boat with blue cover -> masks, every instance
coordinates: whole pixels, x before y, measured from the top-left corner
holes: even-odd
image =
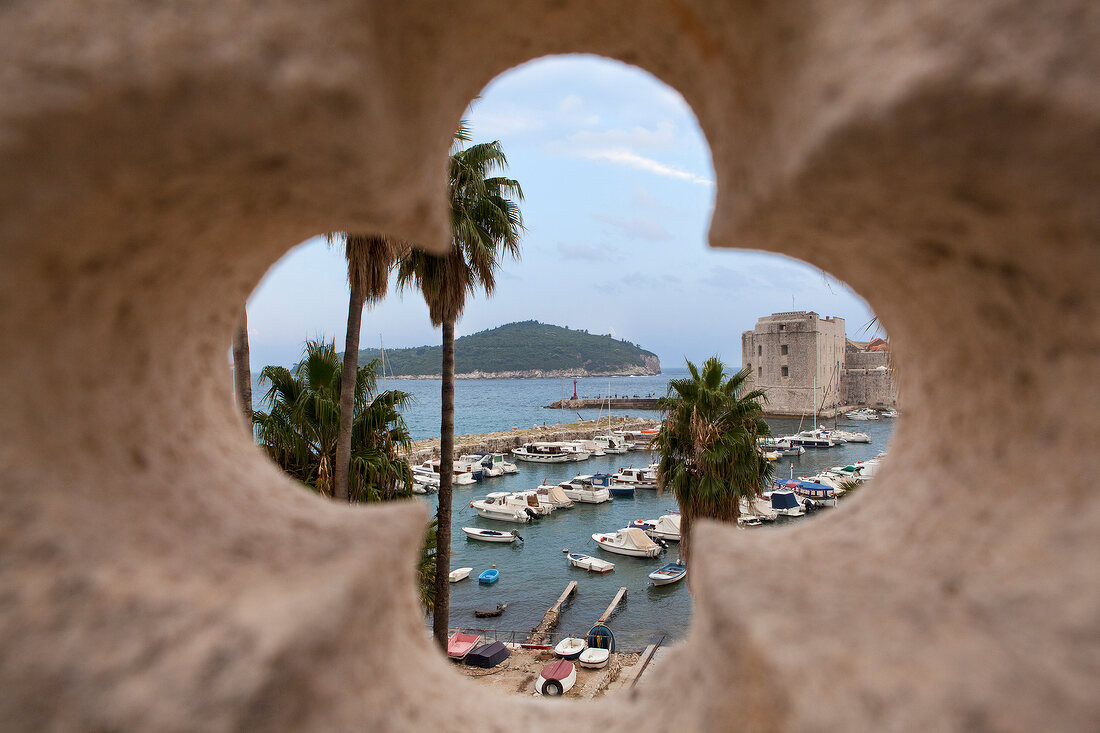
[[[479,583],[486,584],[493,584],[499,579],[499,571],[493,567],[482,572],[479,576]]]

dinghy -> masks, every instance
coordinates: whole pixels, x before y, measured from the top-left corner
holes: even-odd
[[[522,540],[523,538],[514,530],[505,532],[496,530],[486,529],[471,527],[462,527],[462,531],[471,539],[487,542],[500,543],[509,543],[513,542],[517,539]]]
[[[650,573],[648,576],[653,582],[654,586],[662,586],[671,584],[682,580],[686,575],[686,566],[679,562],[674,563],[670,563]]]
[[[506,646],[501,641],[494,641],[479,646],[468,653],[463,661],[466,665],[482,668],[491,668],[501,663],[511,655]]]
[[[601,548],[613,553],[637,557],[657,557],[662,548],[640,529],[624,528],[612,533],[596,533],[590,536]]]
[[[589,631],[587,635],[586,640],[589,649],[598,648],[614,652],[615,648],[615,638],[611,629],[603,623],[597,622]]]
[[[447,652],[448,656],[453,659],[463,659],[481,640],[481,635],[461,632],[457,632],[448,639]]]
[[[474,613],[475,617],[481,618],[494,617],[500,617],[509,604],[501,602],[503,603],[497,603],[495,607],[487,607],[475,609]]]
[[[486,584],[493,584],[499,579],[499,570],[492,568],[484,571],[478,576],[479,583]]]
[[[454,569],[449,574],[449,580],[452,584],[468,578],[473,569],[469,567]]]
[[[614,564],[608,561],[579,553],[569,553],[568,556],[569,561],[572,566],[586,570],[599,573],[605,573],[614,570]]]
[[[536,693],[548,696],[559,696],[570,690],[576,682],[576,667],[572,662],[561,659],[547,665],[542,671],[535,684]]]
[[[607,666],[610,658],[610,653],[608,649],[604,648],[587,648],[578,656],[577,663],[582,667],[596,669]]]
[[[555,646],[554,653],[561,659],[573,660],[577,659],[586,648],[586,644],[585,639],[566,637]]]

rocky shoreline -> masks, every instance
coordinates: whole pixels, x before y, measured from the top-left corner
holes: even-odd
[[[656,376],[662,374],[659,365],[655,371],[647,366],[628,370],[600,371],[593,372],[586,370],[532,370],[493,372],[485,372],[477,371],[466,373],[456,374],[455,379],[473,380],[478,379],[528,379],[551,378],[579,378],[649,376]],[[442,374],[414,375],[391,375],[387,374],[386,379],[405,380],[438,380],[442,378]]]

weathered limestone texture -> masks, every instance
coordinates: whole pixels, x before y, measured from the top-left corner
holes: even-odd
[[[0,383],[7,386],[0,418],[0,723],[2,731],[667,730],[1097,730],[1100,726],[1100,500],[1092,457],[1080,437],[1095,435],[1100,379],[1100,4],[1083,0],[957,2],[893,0],[512,2],[400,3],[355,1],[106,4],[16,0],[0,10]],[[443,172],[451,133],[469,100],[498,73],[542,54],[592,52],[639,65],[682,92],[712,145],[718,187],[710,244],[778,251],[823,267],[864,294],[889,330],[907,407],[881,478],[846,509],[788,531],[749,533],[701,525],[693,570],[694,634],[635,691],[592,705],[498,698],[453,674],[428,639],[415,603],[413,565],[426,514],[415,504],[352,510],[299,491],[266,462],[239,424],[224,363],[241,302],[287,247],[323,230],[384,231],[439,247],[447,239]]]

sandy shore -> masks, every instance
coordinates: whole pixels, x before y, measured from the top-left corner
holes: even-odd
[[[511,656],[498,666],[490,669],[481,669],[454,662],[455,670],[466,677],[479,680],[480,684],[486,685],[504,694],[534,695],[534,686],[541,670],[556,658],[551,650],[511,649]],[[587,669],[577,665],[577,679],[574,687],[563,697],[589,699],[613,693],[629,685],[635,675],[635,667],[638,663],[641,655],[634,653],[614,653],[607,667],[600,669]]]

